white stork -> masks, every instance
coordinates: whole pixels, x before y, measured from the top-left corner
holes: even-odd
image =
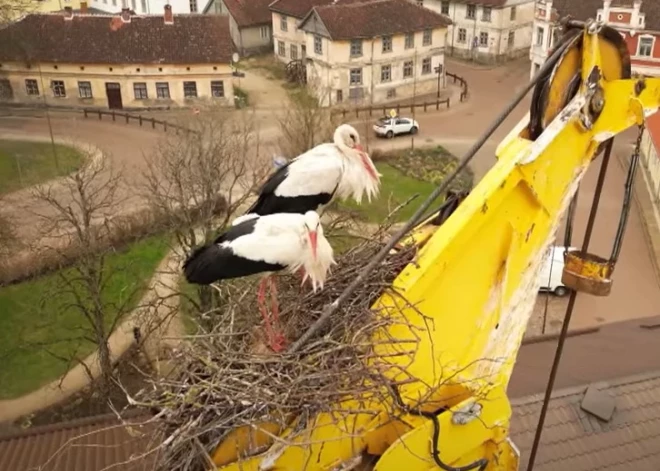
[[[351,125],[343,124],[336,129],[332,143],[321,144],[283,165],[274,173],[269,178],[262,187],[258,199],[245,214],[265,215],[279,213],[298,213],[303,214],[307,211],[318,211],[330,202],[336,196],[342,199],[353,197],[359,205],[365,193],[369,201],[378,194],[380,185],[380,176],[368,154],[362,149],[358,132]]]
[[[184,264],[184,273],[188,282],[196,284],[209,284],[220,280],[247,276],[260,273],[265,275],[260,282],[258,292],[258,302],[272,349],[279,352],[285,345],[285,339],[281,333],[275,334],[265,306],[265,297],[267,285],[269,285],[272,298],[272,317],[278,322],[277,292],[273,273],[289,268],[292,273],[300,269],[304,270],[303,285],[308,277],[312,284],[314,292],[323,286],[331,265],[335,263],[332,248],[324,235],[319,216],[316,212],[310,211],[303,214],[292,214],[282,213],[263,216],[249,215],[238,218],[226,232],[217,237],[212,244],[199,248],[193,252]]]

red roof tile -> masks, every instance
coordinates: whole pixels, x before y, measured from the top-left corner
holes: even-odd
[[[313,7],[318,6],[327,5],[333,3],[333,0],[275,0],[270,5],[271,12],[272,11],[301,19],[307,15]],[[365,2],[371,0],[334,0],[335,3],[356,3]]]
[[[154,456],[137,459],[140,454],[153,447],[155,431],[154,425],[143,425],[150,417],[134,413],[126,416],[125,421],[133,426],[122,425],[113,415],[105,415],[45,426],[31,428],[26,431],[0,437],[0,469],[4,471],[14,470],[65,471],[99,471],[109,469],[120,471],[134,471],[150,469]]]
[[[308,16],[301,23],[301,29],[309,17],[316,13],[333,40],[360,38],[369,38],[418,31],[431,28],[446,27],[451,24],[451,20],[446,16],[417,5],[407,0],[374,0],[369,2],[347,3],[340,2],[328,5],[314,7]]]
[[[174,23],[166,26],[162,15],[144,16],[132,16],[130,23],[123,23],[119,16],[75,15],[71,21],[58,14],[35,14],[0,30],[0,60],[11,61],[35,60],[45,62],[103,64],[120,64],[131,63],[166,64],[229,63],[234,49],[229,29],[229,19],[222,15],[174,15]]]
[[[659,155],[660,155],[660,112],[656,112],[648,118],[646,120],[646,127],[651,137],[651,139]]]
[[[482,6],[488,6],[496,8],[503,7],[507,2],[507,0],[452,0],[457,3],[470,4],[474,4]]]
[[[273,0],[224,0],[224,3],[229,13],[240,27],[249,27],[272,23],[272,14],[269,6]]]
[[[660,470],[660,371],[637,376],[614,380],[608,384],[600,383],[597,389],[615,399],[615,410],[609,422],[601,420],[582,409],[581,405],[587,385],[554,392],[549,406],[534,470],[541,471],[570,470],[575,471],[599,471]],[[512,401],[513,415],[511,423],[511,437],[521,453],[520,469],[526,469],[530,451],[544,395],[540,394],[519,400]]]

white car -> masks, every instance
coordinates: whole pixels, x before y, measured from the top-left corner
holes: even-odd
[[[415,134],[419,131],[419,126],[418,122],[410,118],[398,117],[392,118],[388,117],[384,117],[379,119],[373,128],[377,136],[392,138],[396,135],[403,134]]]
[[[560,297],[567,295],[571,290],[562,283],[562,275],[564,267],[564,255],[565,247],[561,246],[553,246],[549,252],[539,275],[541,280],[540,291],[551,292]],[[572,246],[569,250],[575,250]]]

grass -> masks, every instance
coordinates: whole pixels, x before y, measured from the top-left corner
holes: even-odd
[[[55,295],[58,284],[58,272],[25,282],[0,288],[0,358],[2,365],[0,372],[0,399],[14,398],[34,390],[65,373],[69,365],[47,352],[44,344],[55,356],[70,357],[74,352],[81,359],[94,350],[94,344],[80,339],[82,332],[80,328],[88,325],[79,312],[66,304],[72,302],[72,295]],[[106,304],[117,303],[132,294],[130,303],[135,305],[144,290],[144,286],[167,251],[169,239],[162,235],[145,239],[106,257],[106,267],[117,271],[117,275],[109,278],[104,300]]]
[[[286,80],[286,64],[279,60],[272,54],[268,54],[264,55],[251,57],[241,62],[241,68],[245,70],[254,69],[260,69],[266,72],[266,78],[273,80]]]
[[[380,223],[398,206],[417,194],[417,198],[398,212],[394,217],[395,222],[406,221],[412,216],[421,202],[425,200],[439,183],[452,171],[457,167],[458,160],[441,146],[435,147],[393,151],[379,155],[376,166],[381,175],[381,195],[370,203],[363,202],[360,206],[351,200],[340,203],[339,208],[351,212],[361,219],[371,223]],[[473,176],[471,171],[464,171],[454,182],[450,189],[468,189],[472,187]]]
[[[83,155],[74,148],[57,144],[53,147],[51,143],[10,140],[0,140],[0,195],[49,180],[55,177],[68,174],[79,168],[83,161]],[[57,166],[54,160],[57,155]]]

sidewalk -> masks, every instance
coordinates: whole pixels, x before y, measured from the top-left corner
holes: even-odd
[[[178,297],[172,296],[177,290],[179,275],[179,254],[173,249],[158,266],[147,291],[138,306],[110,336],[108,342],[112,363],[116,362],[129,348],[135,341],[133,329],[137,327],[152,334],[145,335],[145,350],[150,361],[158,368],[158,360],[163,347],[174,341],[161,341],[162,337],[173,338],[180,337],[184,333],[182,323],[176,312],[178,305]],[[91,383],[84,365],[78,364],[61,377],[37,390],[15,399],[0,401],[0,423],[13,421],[19,418],[62,402],[86,387]],[[98,352],[93,352],[83,362],[95,378],[101,373],[98,358]]]

